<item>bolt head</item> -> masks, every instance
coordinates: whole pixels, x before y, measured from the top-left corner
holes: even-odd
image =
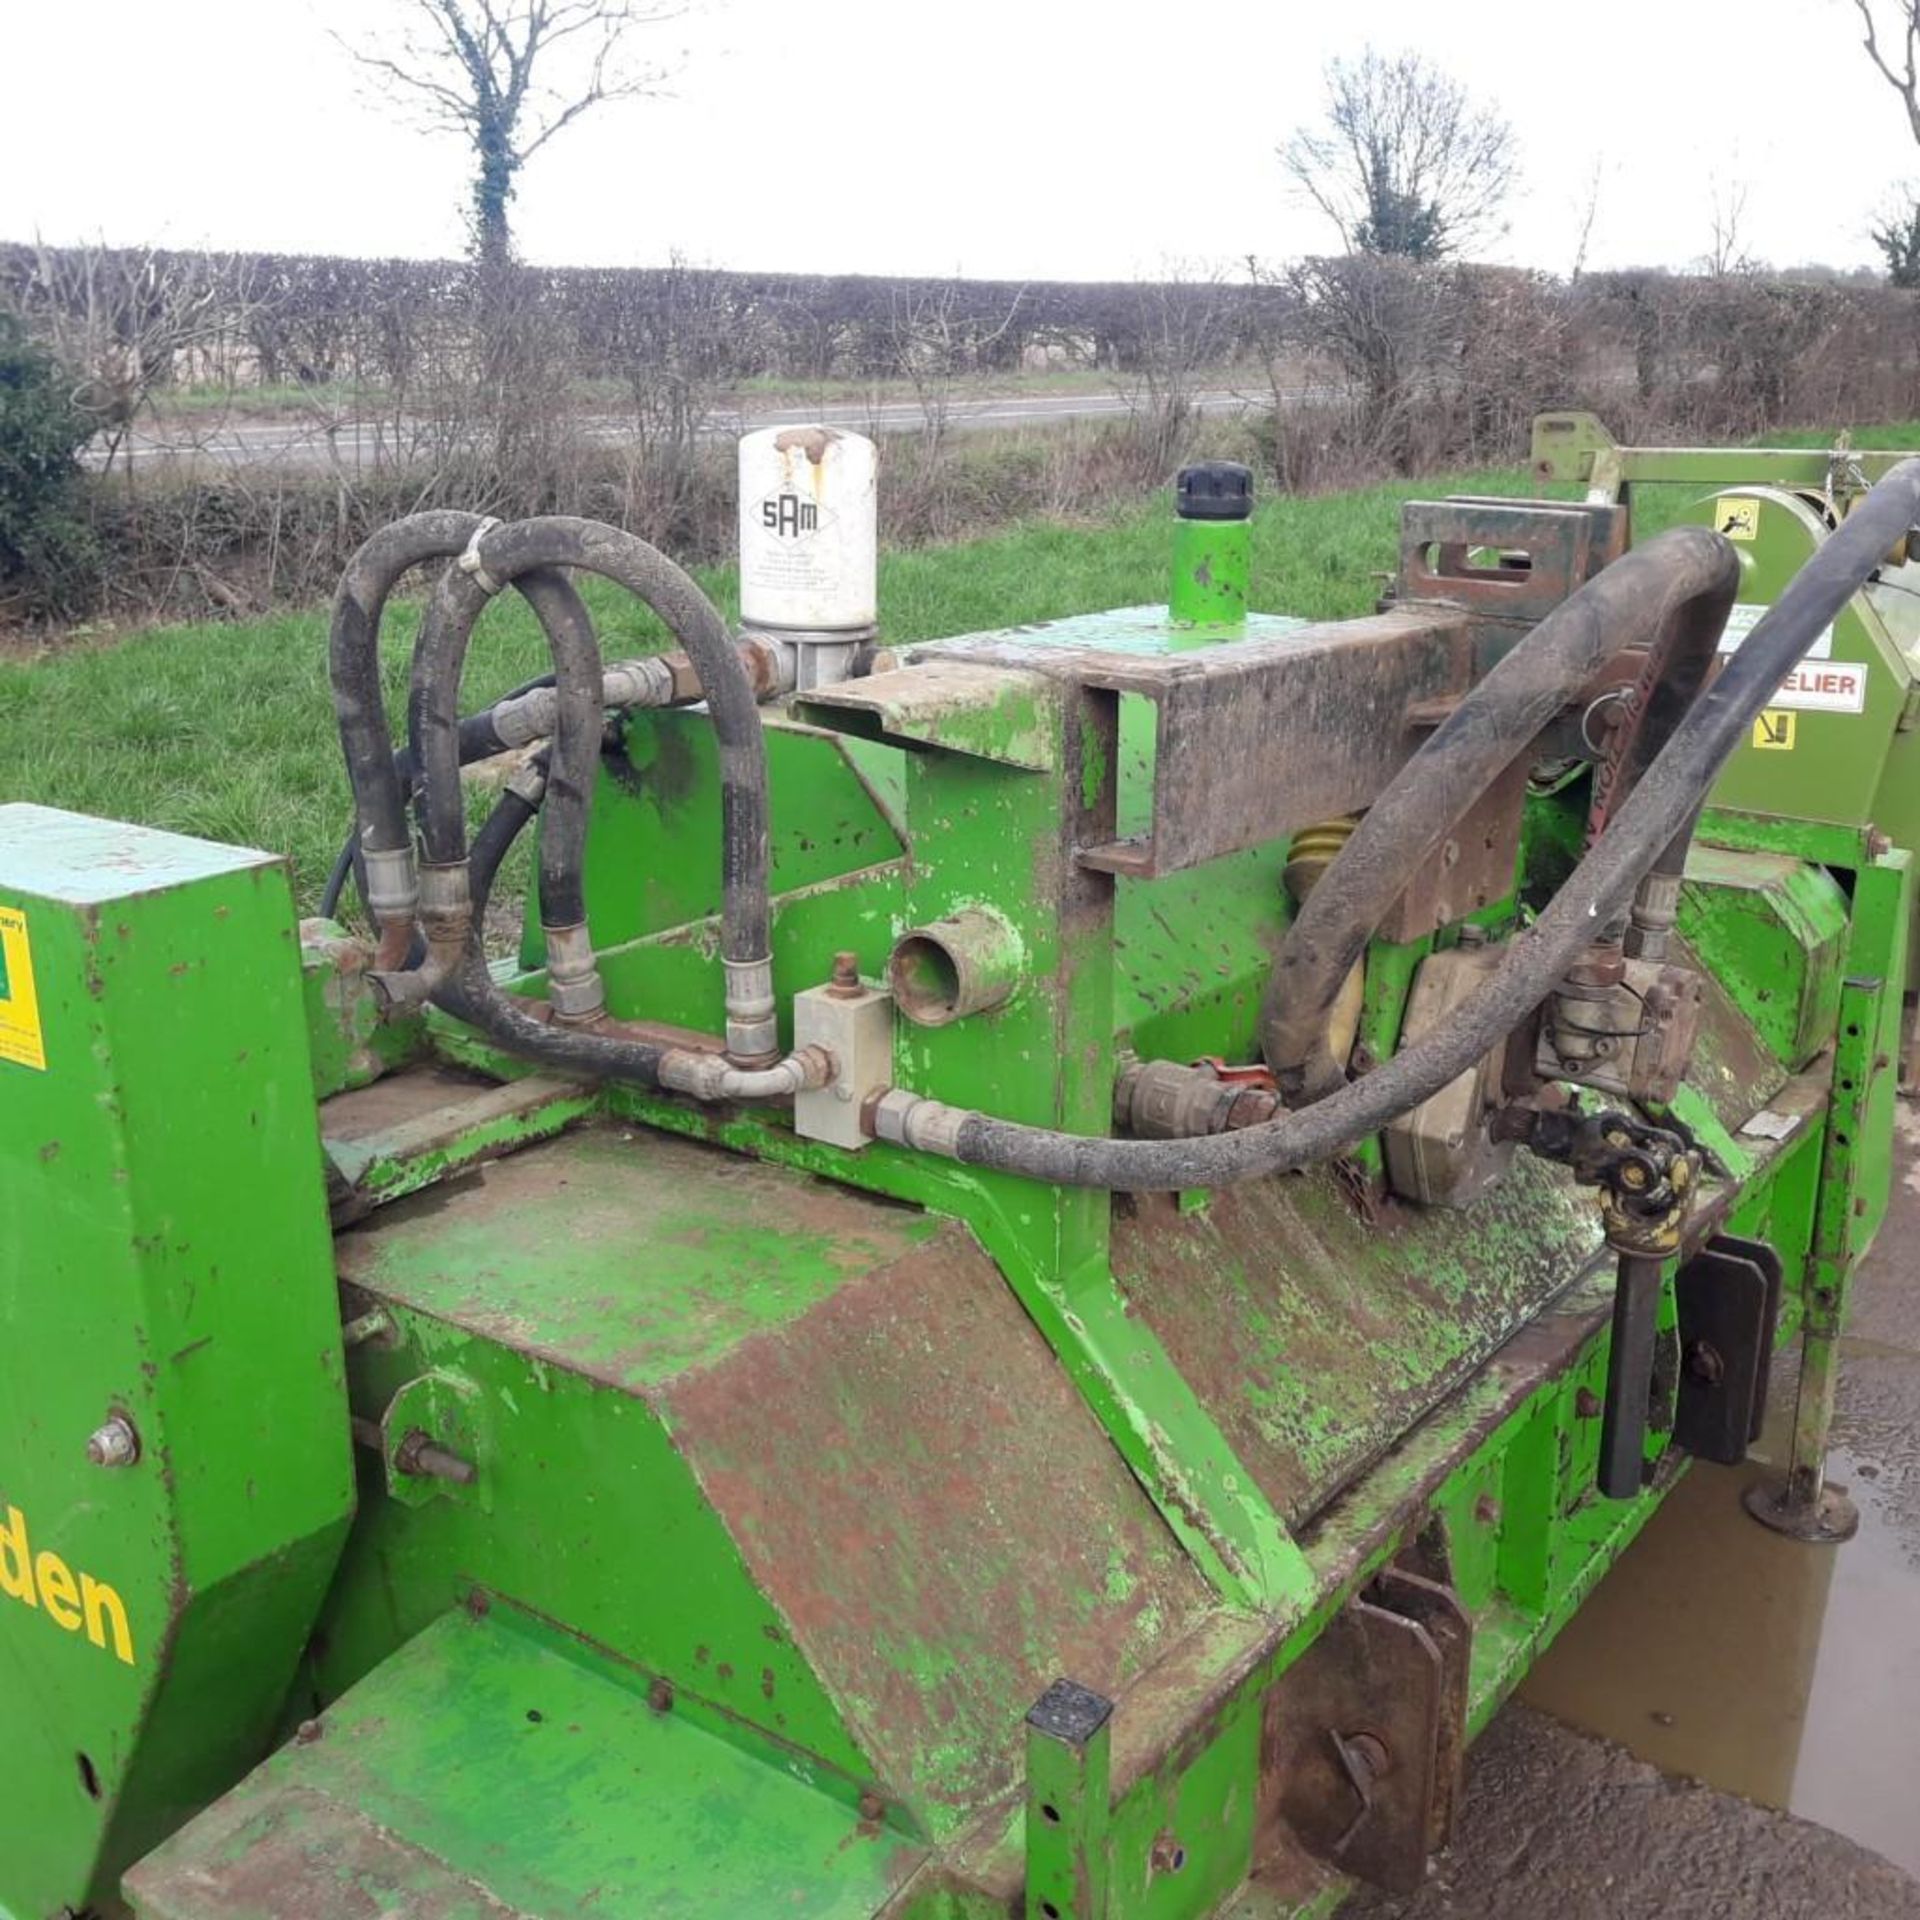
[[[837,998],[856,998],[862,991],[856,954],[848,949],[835,953],[832,973],[827,990]]]
[[[114,1414],[90,1435],[86,1444],[87,1457],[92,1464],[105,1468],[127,1467],[136,1463],[140,1453],[139,1437],[131,1421],[123,1414]]]
[[[1184,1870],[1188,1859],[1187,1850],[1177,1836],[1169,1831],[1162,1831],[1152,1844],[1149,1863],[1152,1872],[1157,1875],[1178,1874]]]
[[[1706,1341],[1696,1341],[1687,1351],[1685,1364],[1688,1375],[1704,1384],[1713,1385],[1721,1382],[1725,1372],[1725,1362],[1718,1350]]]

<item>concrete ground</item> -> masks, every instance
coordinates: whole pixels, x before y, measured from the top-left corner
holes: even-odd
[[[1678,1914],[1757,1920],[1920,1920],[1920,1173],[1920,1112],[1902,1103],[1902,1165],[1888,1222],[1860,1274],[1843,1364],[1831,1479],[1848,1487],[1863,1515],[1859,1537],[1837,1550],[1781,1542],[1740,1513],[1737,1493],[1765,1468],[1694,1470],[1473,1751],[1462,1831],[1436,1877],[1413,1899],[1366,1896],[1341,1910],[1355,1920],[1659,1920]]]
[[[1531,1708],[1511,1704],[1474,1749],[1468,1804],[1458,1842],[1437,1877],[1412,1900],[1365,1896],[1341,1908],[1341,1920],[1671,1920],[1677,1915],[1719,1920],[1914,1920],[1920,1913],[1920,1881],[1861,1846],[1811,1822],[1699,1784],[1673,1780],[1609,1742],[1575,1732]]]

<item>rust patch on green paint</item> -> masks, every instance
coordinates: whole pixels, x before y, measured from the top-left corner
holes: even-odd
[[[660,1402],[677,1441],[759,1582],[836,1698],[879,1773],[940,1833],[1020,1778],[1022,1714],[1060,1672],[1116,1694],[1205,1611],[1209,1596],[991,1263],[961,1229],[949,1226],[934,1241],[839,1291],[798,1322],[742,1344],[720,1365],[669,1383]]]
[[[1254,1182],[1216,1193],[1205,1212],[1182,1212],[1170,1196],[1140,1196],[1114,1213],[1113,1266],[1133,1309],[1149,1324],[1269,1499],[1287,1520],[1300,1522],[1383,1451],[1580,1271],[1600,1237],[1595,1205],[1556,1171],[1523,1159],[1471,1208],[1421,1210],[1387,1201],[1374,1222],[1360,1219],[1330,1173]]]

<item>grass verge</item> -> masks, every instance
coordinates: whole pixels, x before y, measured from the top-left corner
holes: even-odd
[[[317,609],[250,622],[161,627],[115,645],[0,665],[0,800],[27,800],[286,853],[303,907],[315,901],[348,816],[348,796],[326,684],[326,612]],[[1030,523],[987,539],[887,554],[881,565],[884,636],[898,643],[1165,599],[1169,541],[1165,498],[1090,529]],[[1525,492],[1524,475],[1481,473],[1322,497],[1269,500],[1255,517],[1253,603],[1264,609],[1332,619],[1368,611],[1394,558],[1398,504],[1407,498],[1455,490]],[[462,706],[472,708],[545,665],[537,628],[511,596],[496,604],[476,634]],[[649,615],[615,588],[585,582],[609,659],[659,637]],[[390,709],[399,715],[418,604],[397,603],[389,613],[385,661]],[[736,600],[732,568],[699,569],[703,584],[731,614]]]
[[[326,684],[326,612],[317,609],[254,621],[157,628],[113,645],[0,664],[0,800],[28,800],[281,852],[290,858],[302,907],[313,905],[348,817],[348,796]],[[881,600],[885,638],[905,642],[1165,599],[1169,543],[1166,496],[1088,528],[1030,522],[985,539],[892,552],[882,557]],[[1456,492],[1537,493],[1525,472],[1464,473],[1331,495],[1268,499],[1253,524],[1253,605],[1317,619],[1368,612],[1395,557],[1398,508],[1405,499]],[[462,707],[468,710],[545,665],[537,628],[511,596],[496,604],[476,635]],[[609,659],[659,640],[659,628],[616,588],[585,582]],[[402,601],[389,612],[386,671],[391,712],[403,712],[406,665],[419,606]],[[1665,523],[1685,494],[1665,487],[1642,495],[1641,533]],[[731,568],[700,568],[702,583],[731,614],[737,601]],[[1861,431],[1861,446],[1912,444],[1920,427]],[[1821,446],[1828,437],[1814,433],[1779,440]]]

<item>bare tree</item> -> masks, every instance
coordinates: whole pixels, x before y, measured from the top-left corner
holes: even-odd
[[[1114,379],[1115,392],[1128,407],[1131,440],[1147,472],[1157,480],[1170,474],[1186,451],[1206,376],[1226,359],[1232,341],[1231,291],[1218,269],[1208,265],[1188,266],[1174,260],[1152,281],[1141,282],[1132,289],[1134,354]]]
[[[1864,30],[1863,45],[1875,68],[1899,97],[1915,142],[1920,145],[1920,0],[1898,0],[1888,10],[1892,20],[1883,37],[1880,0],[1854,0]],[[1891,199],[1868,232],[1883,256],[1891,284],[1902,289],[1920,287],[1920,196],[1910,184]],[[1897,41],[1897,55],[1888,50]]]
[[[1290,270],[1288,285],[1299,307],[1301,338],[1310,350],[1331,362],[1344,378],[1355,409],[1347,434],[1369,458],[1410,474],[1418,463],[1416,421],[1435,383],[1436,368],[1457,336],[1455,276],[1449,271],[1424,271],[1405,259],[1352,254],[1301,261]]]
[[[1510,123],[1416,53],[1386,57],[1369,47],[1356,63],[1335,59],[1325,68],[1326,108],[1320,123],[1297,130],[1277,152],[1298,191],[1334,223],[1350,251],[1424,261],[1438,260],[1492,233],[1515,178],[1518,150]]]
[[[1882,254],[1889,282],[1893,287],[1908,290],[1920,289],[1920,199],[1910,187],[1890,202],[1869,228],[1869,237]]]
[[[129,432],[158,392],[193,374],[197,357],[209,355],[231,373],[231,354],[219,350],[242,338],[254,297],[243,261],[141,248],[113,249],[99,243],[57,249],[35,241],[33,271],[25,302],[33,326],[77,377],[73,400],[105,443],[103,464],[109,471],[124,445],[128,485],[135,475]]]
[[[393,92],[411,102],[429,127],[454,133],[468,145],[474,168],[470,212],[473,253],[484,268],[504,268],[513,258],[509,209],[519,174],[529,160],[569,125],[600,103],[657,91],[666,71],[634,60],[635,30],[677,17],[686,9],[675,0],[400,0],[401,25],[378,43],[366,47],[343,41],[349,53]]]
[[[1720,280],[1754,271],[1756,263],[1744,248],[1744,233],[1749,187],[1745,181],[1725,182],[1716,175],[1711,183],[1709,248],[1699,262],[1702,271],[1711,279]]]
[[[1603,160],[1596,156],[1582,194],[1573,209],[1575,244],[1567,278],[1569,285],[1577,284],[1585,271],[1599,208],[1603,178]]]
[[[952,408],[964,382],[982,380],[991,368],[995,350],[1014,325],[1026,295],[1023,287],[1013,290],[1003,318],[969,309],[965,284],[956,279],[943,283],[905,282],[889,291],[888,322],[894,370],[910,385],[923,422],[919,449],[927,465],[935,464],[944,452],[951,425]]]
[[[1897,38],[1900,50],[1897,56],[1890,54],[1883,42],[1879,0],[1853,0],[1864,27],[1864,46],[1876,69],[1901,98],[1913,137],[1920,145],[1920,0],[1896,0],[1889,10],[1894,24],[1887,41]]]

